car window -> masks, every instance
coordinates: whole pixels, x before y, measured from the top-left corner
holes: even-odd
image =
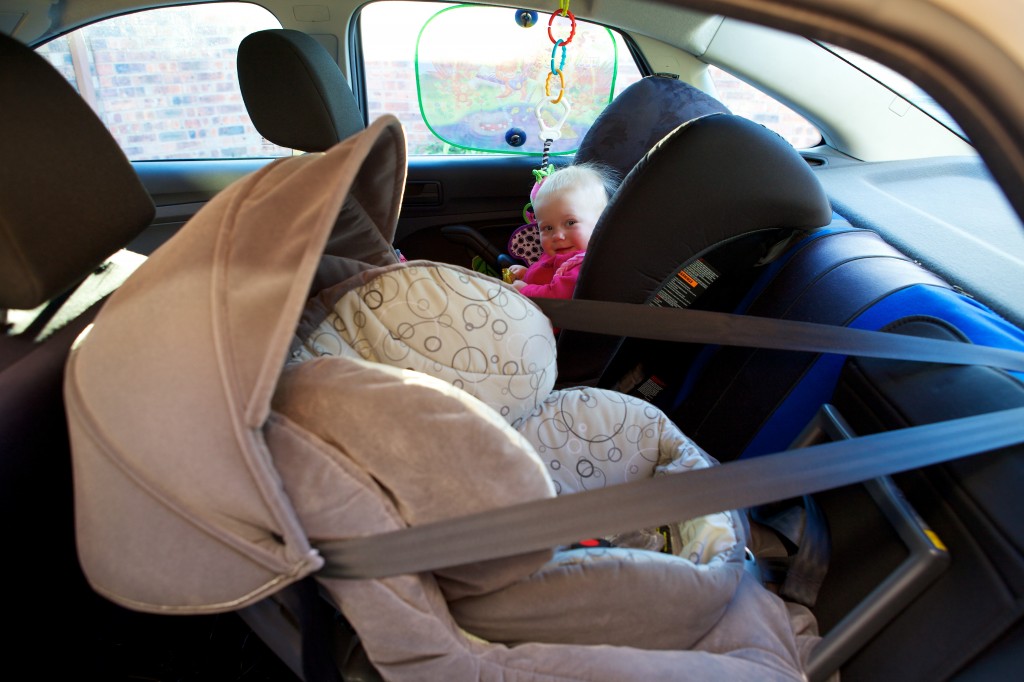
[[[360,15],[361,45],[369,120],[387,112],[395,115],[405,124],[410,154],[464,154],[469,153],[544,154],[545,140],[551,138],[550,154],[572,154],[596,117],[619,91],[643,77],[621,33],[559,12],[550,13],[449,3],[432,3],[383,0],[366,5]]]
[[[275,17],[263,8],[246,2],[214,5],[195,5],[156,9],[105,20],[77,30],[45,44],[37,50],[64,75],[101,118],[131,160],[273,157],[289,155],[293,152],[269,143],[256,131],[248,115],[238,86],[235,61],[238,45],[245,36],[257,30],[282,27]]]
[[[797,149],[804,149],[821,144],[822,137],[818,129],[805,118],[785,105],[718,67],[710,65],[708,70],[716,89],[716,97],[734,113],[761,124],[777,133]]]
[[[925,91],[909,79],[895,71],[869,58],[847,49],[821,42],[824,47],[881,83],[916,107],[920,109],[965,140],[967,136],[950,114]]]

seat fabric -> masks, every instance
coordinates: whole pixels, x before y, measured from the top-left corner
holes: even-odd
[[[696,87],[677,78],[661,75],[647,76],[624,89],[599,115],[584,137],[574,158],[575,163],[598,162],[613,170],[621,181],[650,149],[675,128],[694,119],[714,113],[732,113],[725,105]]]

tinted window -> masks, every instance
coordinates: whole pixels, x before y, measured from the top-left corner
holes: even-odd
[[[105,123],[131,160],[226,158],[281,156],[292,152],[265,141],[251,124],[239,91],[235,61],[238,44],[248,33],[267,28],[280,28],[280,23],[266,9],[247,3],[215,4],[156,9],[107,20],[76,30],[37,49],[72,83]]]
[[[476,153],[543,154],[545,131],[558,131],[550,149],[552,154],[573,152],[593,121],[617,93],[642,77],[620,33],[592,23],[547,13],[479,6],[385,0],[367,5],[361,12],[360,22],[368,111],[371,120],[386,112],[398,116],[406,128],[410,154],[455,154]]]

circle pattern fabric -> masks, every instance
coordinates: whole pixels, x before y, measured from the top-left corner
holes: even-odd
[[[469,270],[414,260],[403,267],[388,267],[339,298],[328,316],[305,343],[314,356],[355,354],[363,359],[422,372],[448,381],[489,405],[513,425],[529,413],[551,392],[556,378],[555,342],[550,322],[531,301],[500,281]]]

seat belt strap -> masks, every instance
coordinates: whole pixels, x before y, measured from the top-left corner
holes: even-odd
[[[655,340],[840,354],[868,357],[937,362],[950,364],[991,366],[1014,371],[1024,371],[1024,352],[952,341],[822,324],[690,309],[664,308],[639,304],[573,299],[532,299],[551,320],[555,328]]]
[[[662,477],[526,503],[378,535],[318,544],[327,564],[320,575],[339,578],[376,578],[492,559],[568,544],[582,537],[598,537],[732,509],[746,508],[834,488],[1024,442],[1024,407],[796,449],[674,476]],[[827,325],[687,309],[659,308],[638,304],[572,299],[533,299],[556,327],[596,333],[670,341],[742,346],[969,365],[985,365],[1024,372],[1024,353],[1007,349]]]
[[[960,458],[1024,442],[1024,407],[815,445],[751,459],[738,460],[676,476],[665,476],[510,506],[377,535],[322,543],[317,548],[327,561],[320,573],[323,577],[361,579],[386,577],[499,558],[572,543],[582,537],[598,537],[732,509],[743,508],[821,491]]]

